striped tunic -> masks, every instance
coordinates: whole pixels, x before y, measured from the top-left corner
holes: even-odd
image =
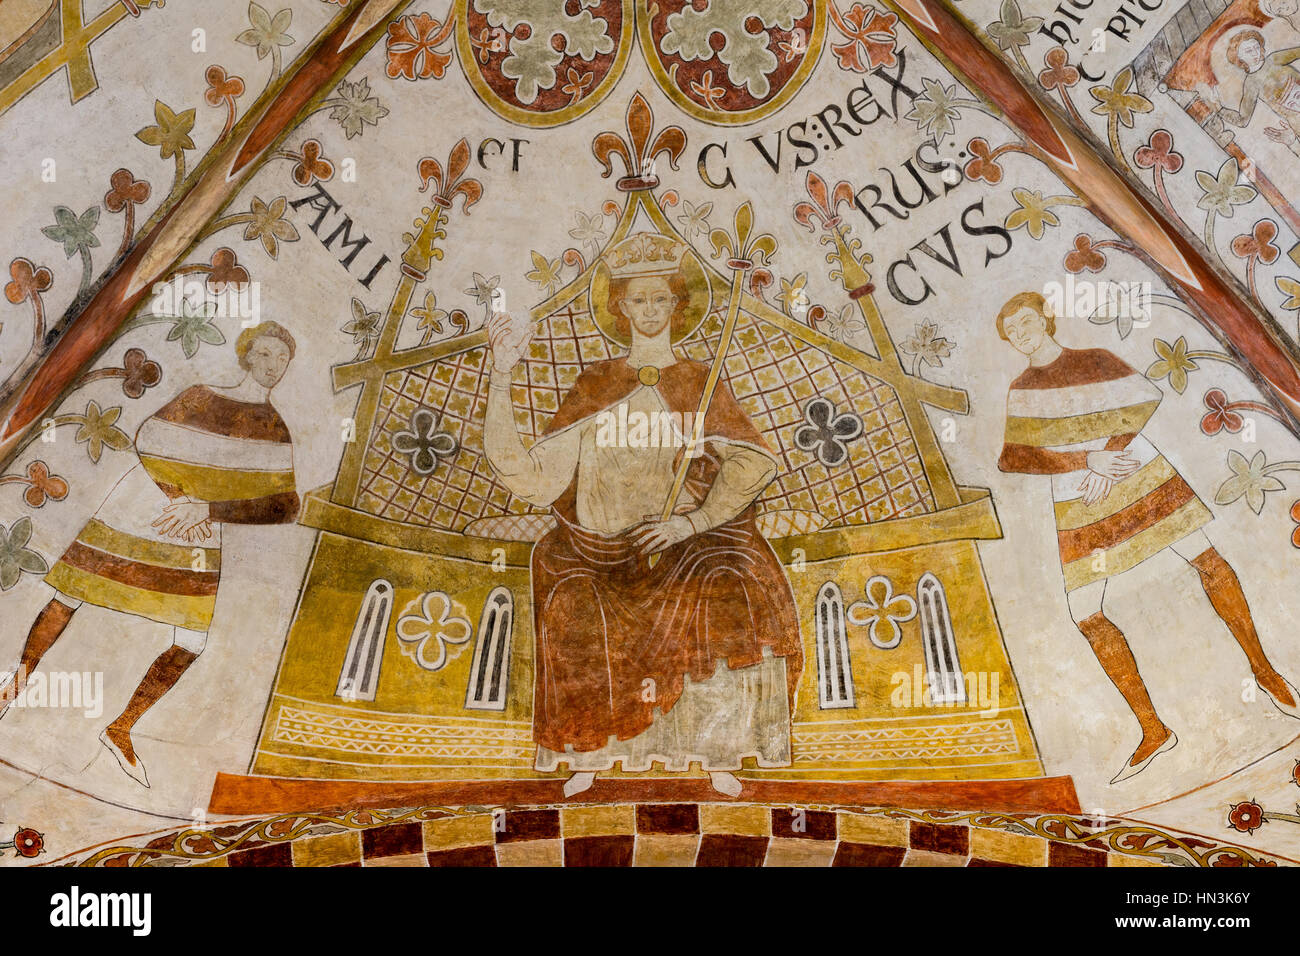
[[[206,631],[211,621],[221,566],[220,524],[227,522],[260,524],[292,521],[298,511],[289,431],[270,403],[256,404],[232,400],[203,385],[184,391],[141,425],[134,443],[140,462],[123,477],[44,579],[59,592],[82,601],[197,631]],[[170,502],[188,500],[210,503],[212,537],[191,543],[161,535],[151,524]]]
[[[1211,512],[1177,471],[1140,432],[1157,408],[1163,394],[1152,382],[1106,349],[1066,350],[1051,364],[1030,368],[1012,383],[1008,398],[1005,439],[998,466],[1003,471],[1051,475],[1058,543],[1067,592],[1129,569],[1212,520]],[[1089,474],[1087,453],[1102,450],[1126,450],[1140,465],[1132,475],[1116,481],[1102,501],[1085,505],[1080,485]]]

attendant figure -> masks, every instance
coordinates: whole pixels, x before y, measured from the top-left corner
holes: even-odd
[[[283,326],[269,320],[240,333],[235,346],[239,365],[245,373],[241,383],[225,387],[198,385],[183,392],[140,425],[133,445],[140,461],[117,484],[44,579],[56,592],[31,625],[16,671],[0,690],[0,717],[23,690],[27,680],[84,602],[174,626],[173,644],[155,659],[120,715],[103,732],[99,738],[129,776],[148,788],[148,777],[130,736],[136,723],[183,675],[204,649],[216,599],[221,566],[221,525],[226,523],[269,524],[291,522],[298,512],[289,429],[269,401],[270,392],[283,376],[295,352],[295,340]]]
[[[1257,683],[1284,715],[1300,718],[1300,692],[1273,667],[1262,646],[1238,577],[1201,529],[1214,517],[1206,505],[1142,432],[1163,396],[1159,388],[1108,350],[1063,348],[1055,339],[1055,318],[1042,295],[1027,291],[1012,297],[997,314],[997,333],[1028,359],[1029,368],[1010,384],[1005,439],[998,464],[1001,471],[1051,476],[1058,543],[1071,615],[1105,671],[1137,717],[1143,738],[1111,784],[1130,778],[1177,744],[1175,733],[1160,720],[1124,635],[1103,611],[1108,580],[1168,547],[1195,569],[1212,606],[1245,653]]]

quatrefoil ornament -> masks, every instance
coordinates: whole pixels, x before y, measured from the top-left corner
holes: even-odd
[[[875,575],[868,579],[864,587],[864,600],[856,601],[846,609],[846,619],[855,625],[868,627],[868,635],[872,644],[878,648],[887,650],[898,646],[902,637],[902,624],[913,619],[917,613],[916,601],[908,594],[895,594],[891,580],[885,575]],[[885,633],[885,638],[881,640],[880,633]]]
[[[861,418],[849,412],[836,413],[834,405],[827,399],[819,397],[808,401],[803,410],[805,422],[796,428],[793,436],[795,445],[804,451],[815,454],[823,466],[832,467],[844,463],[849,457],[848,444],[863,433],[864,428]]]
[[[437,421],[433,412],[425,408],[419,408],[412,415],[410,429],[395,432],[391,440],[392,446],[398,453],[409,456],[411,468],[419,475],[426,476],[434,471],[440,458],[453,456],[458,448],[458,443],[452,435],[437,428]]]

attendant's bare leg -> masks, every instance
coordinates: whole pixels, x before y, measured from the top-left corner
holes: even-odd
[[[55,596],[39,612],[29,631],[16,670],[0,688],[0,717],[8,707],[24,690],[29,676],[63,632],[81,601],[56,592]]]
[[[1142,734],[1141,741],[1126,766],[1133,767],[1143,762],[1169,741],[1173,733],[1158,716],[1124,634],[1102,611],[1106,582],[1102,580],[1070,593],[1069,597],[1071,613],[1108,677],[1124,698],[1138,721]]]
[[[1261,645],[1249,606],[1236,573],[1201,531],[1172,545],[1173,550],[1189,562],[1198,573],[1202,586],[1214,609],[1230,630],[1245,654],[1257,682],[1283,708],[1295,708],[1300,702],[1295,699],[1294,690],[1272,664]]]
[[[160,654],[151,665],[122,712],[105,730],[102,735],[126,772],[145,786],[149,785],[142,765],[133,748],[131,732],[136,722],[172,687],[200,654],[206,641],[206,634],[177,627],[175,643]]]

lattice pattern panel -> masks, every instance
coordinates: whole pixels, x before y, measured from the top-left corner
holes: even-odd
[[[749,416],[783,460],[779,475],[759,501],[760,510],[790,509],[820,512],[831,526],[855,525],[937,510],[920,457],[894,389],[778,328],[742,313],[726,360],[724,376]],[[850,412],[862,418],[863,434],[848,444],[848,464],[827,468],[814,455],[795,446],[794,433],[803,420],[803,408],[810,399],[820,396],[833,403],[836,413]],[[706,320],[701,335],[683,346],[688,357],[710,363],[724,317],[715,313]]]
[[[839,361],[776,327],[742,314],[724,371],[724,379],[782,461],[781,472],[760,501],[761,511],[797,510],[821,513],[833,527],[930,512],[936,509],[922,463],[893,388]],[[482,455],[482,425],[488,390],[486,349],[477,347],[431,364],[387,375],[365,462],[358,507],[381,517],[458,532],[477,519],[533,512],[537,509],[511,495]],[[516,422],[527,444],[540,437],[567,391],[586,365],[618,354],[585,311],[570,306],[541,322],[524,366],[527,384],[513,388]],[[850,443],[848,463],[830,469],[794,444],[794,432],[804,420],[802,407],[816,395],[832,401],[837,412],[851,412],[863,419],[863,434]],[[421,475],[411,466],[411,456],[393,448],[393,434],[411,429],[412,417],[420,407],[433,411],[438,429],[457,440],[456,453],[439,459],[431,474]],[[693,359],[710,363],[724,316],[714,312],[682,350]]]

